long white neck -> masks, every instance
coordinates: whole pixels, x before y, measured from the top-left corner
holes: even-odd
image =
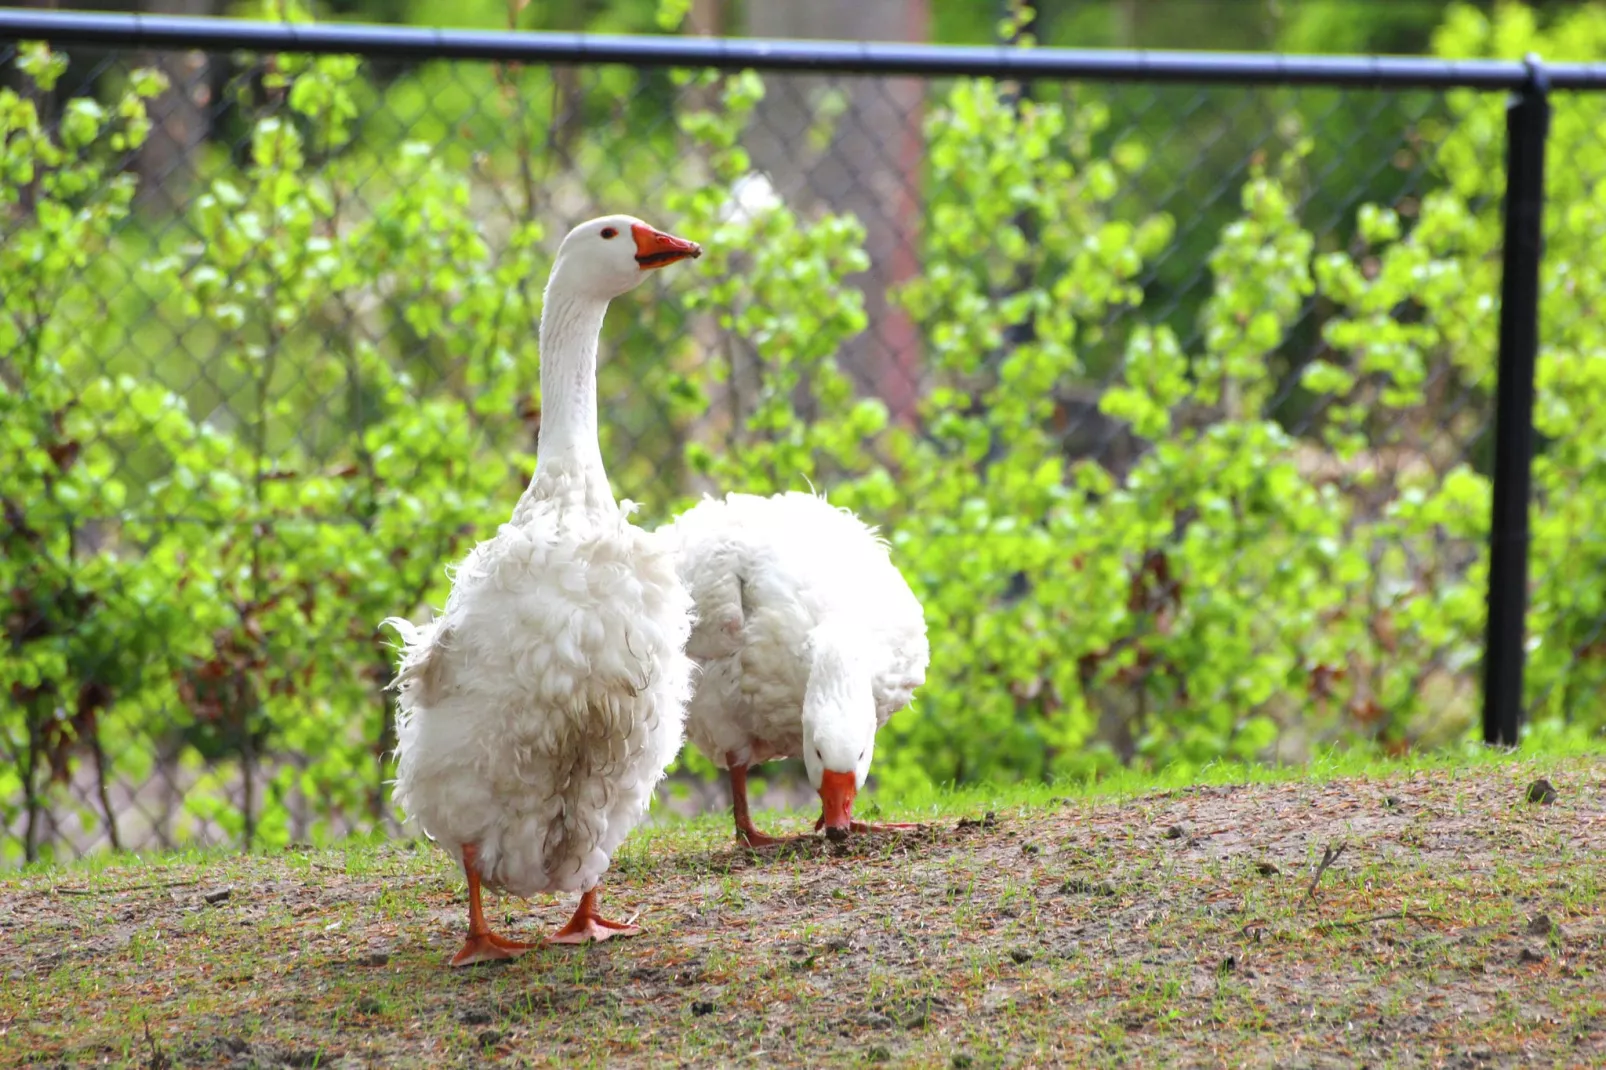
[[[819,625],[809,633],[807,643],[810,668],[803,703],[803,717],[807,725],[805,734],[820,750],[825,768],[844,772],[854,770],[867,741],[873,739],[876,725],[872,683],[868,667],[861,655],[867,641],[858,629],[834,623]]]
[[[854,630],[828,624],[814,627],[808,635],[807,642],[810,670],[806,692],[812,693],[821,704],[841,703],[854,699],[866,684],[866,676],[857,652],[862,641]]]
[[[545,293],[539,334],[542,407],[535,476],[525,497],[578,497],[588,506],[615,505],[602,460],[598,436],[596,368],[598,341],[609,301],[577,292],[564,285],[555,271]]]

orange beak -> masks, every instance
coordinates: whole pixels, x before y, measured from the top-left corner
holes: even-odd
[[[819,792],[822,803],[822,822],[827,837],[836,843],[846,839],[851,829],[851,811],[857,788],[855,776],[852,772],[825,771],[822,776]]]
[[[631,227],[637,250],[635,259],[643,270],[652,270],[683,259],[701,257],[701,248],[699,244],[662,232],[643,224],[636,224]]]

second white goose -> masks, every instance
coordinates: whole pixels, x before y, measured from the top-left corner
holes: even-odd
[[[737,837],[754,847],[782,842],[755,829],[748,809],[747,771],[752,764],[800,755],[823,808],[816,827],[835,840],[857,831],[916,827],[907,825],[872,826],[852,820],[852,805],[870,770],[877,732],[925,680],[930,651],[922,608],[875,532],[850,512],[811,494],[790,492],[769,497],[738,494],[703,501],[660,530],[677,546],[680,573],[694,597],[698,619],[687,649],[702,669],[687,714],[687,737],[717,766],[728,769]]]

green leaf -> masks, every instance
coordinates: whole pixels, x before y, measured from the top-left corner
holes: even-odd
[[[68,102],[60,120],[60,135],[64,146],[73,149],[81,149],[94,141],[99,134],[106,115],[100,105],[88,98],[78,97]]]

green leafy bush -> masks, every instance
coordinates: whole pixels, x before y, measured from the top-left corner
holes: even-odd
[[[121,154],[141,144],[149,129],[144,102],[163,88],[157,76],[141,73],[110,109],[82,97],[66,103],[54,137],[41,121],[34,96],[0,88],[0,212],[21,222],[8,228],[0,250],[0,491],[5,526],[0,531],[0,614],[8,642],[0,670],[0,690],[8,699],[0,726],[0,821],[24,831],[24,852],[33,855],[47,786],[68,779],[74,743],[88,740],[97,766],[134,748],[162,704],[164,680],[150,665],[196,641],[171,564],[176,550],[125,545],[117,526],[131,505],[129,487],[117,476],[116,445],[137,436],[169,447],[191,427],[180,403],[160,388],[94,374],[84,338],[64,328],[55,311],[64,303],[94,300],[99,259],[106,255],[116,223],[128,214],[135,180],[113,166]],[[66,68],[65,59],[35,45],[22,49],[17,66],[38,93],[50,91]]]
[[[1543,444],[1534,469],[1527,689],[1531,717],[1540,730],[1574,728],[1600,733],[1606,725],[1600,702],[1606,670],[1606,543],[1598,520],[1606,495],[1606,333],[1599,311],[1606,283],[1599,252],[1606,238],[1606,205],[1600,193],[1606,174],[1606,98],[1597,93],[1554,93],[1547,162],[1547,201],[1541,285],[1541,343],[1535,423]],[[1487,163],[1503,152],[1503,108],[1500,100],[1459,92],[1450,98],[1455,123],[1444,132],[1438,155],[1447,181],[1436,228],[1424,216],[1416,231],[1438,257],[1432,270],[1461,270],[1472,284],[1457,295],[1437,287],[1442,359],[1453,361],[1459,375],[1487,389],[1495,362],[1495,319],[1475,312],[1498,290],[1498,198],[1503,189]],[[1494,56],[1513,60],[1534,52],[1549,61],[1597,61],[1606,55],[1606,5],[1588,4],[1562,14],[1543,31],[1533,10],[1506,3],[1491,17],[1467,5],[1454,6],[1436,38],[1435,50],[1446,57]]]

